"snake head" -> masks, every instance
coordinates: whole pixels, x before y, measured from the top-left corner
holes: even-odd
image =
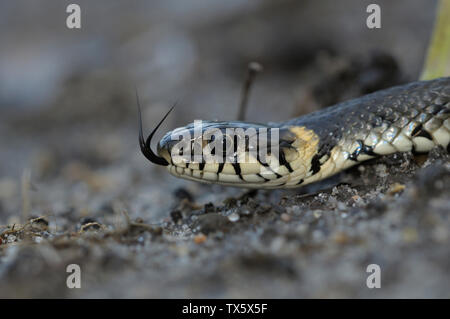
[[[224,122],[220,121],[197,121],[169,132],[159,141],[157,148],[158,156],[168,162],[167,169],[174,176],[202,182],[222,184],[232,186],[254,188],[261,188],[273,186],[284,181],[293,170],[290,166],[289,161],[298,157],[297,149],[292,145],[296,140],[296,135],[289,130],[267,125],[235,121]]]
[[[155,164],[165,166],[172,175],[186,179],[202,182],[224,184],[222,185],[251,188],[276,188],[283,184],[289,187],[302,183],[308,169],[307,165],[309,156],[305,150],[310,149],[311,141],[304,138],[310,135],[307,130],[269,125],[236,121],[196,121],[186,126],[175,129],[164,135],[157,145],[157,154],[151,148],[151,141],[157,130],[173,109],[172,107],[144,141],[143,135],[141,113],[138,97],[136,93],[139,121],[139,145],[144,156],[151,162]]]

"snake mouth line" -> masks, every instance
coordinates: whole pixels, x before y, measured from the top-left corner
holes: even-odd
[[[188,168],[189,167],[184,168],[174,165],[169,165],[167,168],[172,175],[189,180],[207,183],[215,183],[230,186],[249,188],[260,188],[263,183],[265,188],[275,187],[279,186],[287,181],[288,176],[282,176],[272,171],[268,170],[266,172],[256,173],[237,174],[233,173],[229,174],[221,172],[214,172]]]

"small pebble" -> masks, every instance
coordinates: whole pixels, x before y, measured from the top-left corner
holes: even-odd
[[[96,223],[97,222],[95,218],[89,217],[84,217],[80,220],[80,224],[83,225],[92,223]]]
[[[182,214],[179,210],[175,210],[170,213],[170,215],[172,220],[175,224],[179,222],[178,221],[182,220]]]
[[[438,225],[435,229],[432,234],[434,240],[438,242],[444,243],[445,242],[449,239],[449,232],[446,226]]]
[[[349,238],[347,234],[345,232],[339,231],[340,232],[336,232],[334,236],[334,241],[338,244],[345,244],[349,242]]]
[[[406,227],[408,228],[403,229],[403,234],[402,232],[404,242],[411,243],[416,242],[418,239],[418,234],[416,229],[410,227]]]
[[[301,224],[297,226],[296,230],[299,234],[303,235],[307,233],[308,229],[308,226],[304,224]]]
[[[301,211],[300,207],[296,205],[292,206],[286,208],[286,212],[289,214],[299,214]]]
[[[142,218],[138,217],[135,219],[135,222],[140,224],[145,222],[144,221]]]
[[[324,237],[324,235],[322,231],[318,230],[314,230],[312,233],[312,236],[314,240],[319,241],[317,240],[322,240]]]
[[[101,229],[102,227],[102,225],[97,222],[93,222],[89,223],[83,224],[80,230],[80,232],[92,231],[96,231]]]
[[[16,241],[17,237],[14,235],[8,235],[7,239],[7,243],[11,243]]]
[[[395,183],[393,184],[392,184],[387,192],[389,195],[393,195],[401,192],[407,187],[404,185],[399,183]]]
[[[291,216],[288,214],[286,213],[282,213],[280,217],[282,221],[287,222],[289,222],[291,220]]]
[[[209,234],[218,230],[222,231],[228,228],[231,223],[227,217],[217,213],[209,213],[211,214],[206,214],[198,216],[198,218],[192,225],[192,230],[198,230],[205,234]]]
[[[34,227],[32,228],[38,229],[42,231],[44,231],[48,229],[49,222],[43,217],[38,217],[36,218],[30,219],[30,224]]]
[[[215,212],[215,209],[214,204],[210,203],[208,203],[204,205],[204,213],[206,214]]]
[[[229,215],[228,216],[229,221],[234,222],[238,221],[240,218],[239,214],[236,212],[234,212]]]
[[[190,202],[193,202],[193,197],[190,192],[185,189],[186,188],[178,187],[174,192],[174,196],[180,200],[185,199],[186,199]]]
[[[387,166],[383,164],[380,164],[376,166],[376,171],[378,176],[383,178],[388,176],[387,170]]]
[[[194,242],[197,244],[201,244],[205,242],[207,238],[203,233],[202,233],[195,235],[194,240]]]

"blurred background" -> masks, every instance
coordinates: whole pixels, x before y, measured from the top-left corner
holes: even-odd
[[[139,152],[135,87],[139,93],[144,113],[144,129],[148,132],[155,126],[173,103],[177,105],[157,134],[155,141],[167,131],[195,120],[236,120],[241,88],[248,63],[255,60],[263,65],[265,71],[258,75],[250,99],[246,120],[257,122],[282,121],[345,100],[384,88],[418,79],[432,30],[436,0],[375,1],[381,6],[381,29],[366,28],[367,6],[374,1],[348,0],[250,0],[207,1],[203,0],[98,1],[3,0],[0,5],[0,225],[11,225],[35,216],[51,216],[50,225],[62,232],[79,230],[80,219],[113,224],[113,217],[124,208],[132,219],[155,225],[169,220],[174,207],[185,198],[202,205],[206,203],[220,204],[225,198],[242,195],[243,190],[195,183],[173,178],[164,168],[150,164]],[[61,296],[69,293],[64,284],[44,271],[53,260],[70,260],[86,251],[93,264],[91,280],[103,280],[96,267],[129,273],[113,282],[109,277],[92,291],[74,292],[84,296],[184,296],[187,291],[193,296],[269,296],[275,291],[281,296],[298,296],[299,287],[282,265],[280,278],[265,286],[260,286],[265,276],[233,281],[241,288],[228,295],[224,291],[228,281],[219,275],[227,269],[235,276],[242,264],[221,264],[223,250],[214,249],[194,262],[183,243],[171,246],[175,239],[169,239],[161,247],[152,242],[149,249],[154,249],[151,255],[136,254],[129,258],[140,247],[115,246],[111,249],[92,247],[81,241],[80,250],[56,253],[56,247],[42,245],[34,250],[19,250],[0,260],[0,280],[10,279],[9,291],[17,296]],[[323,272],[304,277],[314,281],[312,286],[301,285],[304,296],[311,290],[315,296],[361,296],[357,288],[341,289],[338,283],[355,280],[351,274],[355,266],[344,261],[331,269],[320,255],[316,260]],[[66,7],[73,2],[81,6],[81,29],[68,29]],[[210,265],[220,265],[204,272],[205,279],[195,279],[198,268],[210,255],[218,258]],[[244,265],[279,265],[258,253],[255,261],[244,256]],[[333,280],[331,276],[342,271],[334,290],[311,289]],[[283,192],[275,191],[266,194],[277,203],[283,198]],[[168,250],[175,262],[153,258],[161,255]],[[36,274],[34,286],[22,278],[29,273]],[[413,290],[407,285],[391,294]],[[42,267],[34,271],[23,267],[36,264]],[[148,268],[144,281],[134,267],[142,272]],[[158,289],[147,292],[148,281]],[[237,244],[253,241],[235,238]],[[128,285],[136,290],[117,290]],[[379,246],[373,246],[372,252],[379,251]],[[396,247],[390,256],[397,256]],[[355,250],[349,256],[359,256]],[[162,277],[158,270],[167,272]]]
[[[169,130],[197,119],[214,119],[231,120],[236,119],[240,90],[249,61],[259,61],[266,69],[258,78],[251,96],[247,119],[257,122],[280,121],[353,97],[396,84],[418,79],[433,24],[435,0],[377,1],[382,8],[382,29],[366,28],[366,8],[370,1],[344,0],[338,4],[333,1],[253,1],[237,0],[208,2],[199,0],[181,1],[170,0],[152,1],[77,1],[81,8],[81,29],[67,29],[66,24],[68,1],[1,1],[0,8],[0,142],[1,148],[0,171],[0,221],[4,222],[19,210],[20,176],[29,168],[35,187],[32,193],[36,214],[46,210],[55,213],[73,206],[94,211],[114,198],[146,197],[153,208],[146,212],[151,217],[166,212],[157,205],[170,205],[170,198],[164,203],[165,194],[184,184],[203,195],[203,186],[176,180],[167,174],[163,168],[150,165],[138,151],[134,86],[138,88],[144,109],[144,125],[148,132],[176,100],[178,105],[161,129],[157,138]]]

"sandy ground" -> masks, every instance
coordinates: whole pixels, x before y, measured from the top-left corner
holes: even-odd
[[[254,191],[193,183],[171,177],[163,168],[150,165],[138,150],[134,84],[139,89],[144,109],[144,123],[148,132],[175,100],[179,104],[159,134],[197,119],[234,119],[245,65],[254,59],[262,63],[266,70],[258,77],[247,118],[254,121],[280,121],[347,99],[418,78],[434,14],[429,1],[408,1],[408,6],[380,1],[386,12],[382,29],[371,33],[360,25],[365,19],[365,8],[347,0],[346,9],[333,6],[330,1],[281,1],[276,6],[267,0],[255,5],[241,0],[204,9],[196,1],[181,10],[175,1],[134,2],[129,7],[118,4],[93,5],[80,1],[91,17],[106,15],[112,19],[86,19],[82,32],[74,33],[56,27],[62,18],[46,16],[64,9],[55,4],[28,8],[36,17],[48,17],[31,31],[19,23],[28,17],[15,3],[5,6],[10,29],[0,31],[7,45],[2,47],[0,75],[3,85],[0,94],[0,297],[178,297],[182,298],[259,297],[289,298],[312,297],[450,297],[450,218],[450,174],[449,155],[438,147],[428,155],[397,154],[368,162],[322,182],[293,190]],[[69,290],[66,285],[68,264],[79,264],[82,274],[82,288]],[[381,269],[381,289],[370,289],[366,287],[367,265],[376,263]]]

